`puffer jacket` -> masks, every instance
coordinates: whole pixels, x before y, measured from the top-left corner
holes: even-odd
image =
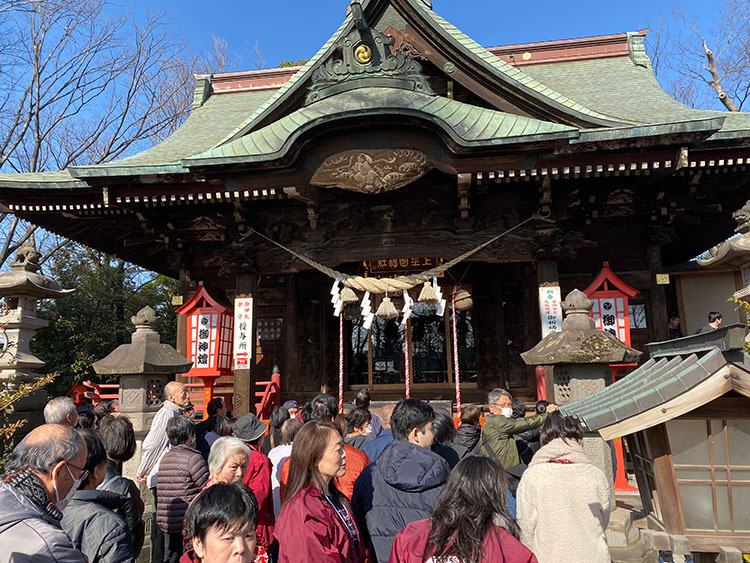
[[[78,490],[65,509],[61,523],[63,529],[77,548],[88,557],[89,563],[129,563],[135,560],[128,528],[123,518],[113,511],[122,508],[127,499],[121,495],[107,491],[93,490]]]
[[[105,479],[98,489],[122,495],[127,499],[123,505],[115,510],[125,521],[132,539],[134,555],[136,559],[141,552],[145,537],[145,526],[142,518],[144,511],[144,504],[141,498],[138,486],[131,480],[121,476],[117,466],[112,460],[107,460],[107,470]]]
[[[59,522],[15,488],[5,483],[0,483],[0,563],[85,563],[86,559],[82,553],[74,547],[70,539],[61,528]]]
[[[427,517],[440,494],[450,471],[447,462],[440,456],[415,444],[394,440],[383,451],[376,463],[366,466],[355,484],[352,500],[352,508],[360,530],[368,537],[378,563],[387,563],[396,534],[408,524]]]
[[[474,450],[478,443],[480,438],[481,430],[479,427],[469,424],[460,424],[457,429],[456,432],[455,442],[465,447],[470,451]]]
[[[209,471],[205,461],[198,450],[183,444],[171,448],[163,457],[160,463],[158,473],[157,502],[157,525],[164,531],[168,533],[178,533],[182,531],[185,513],[189,505],[195,497],[204,487],[208,481]]]

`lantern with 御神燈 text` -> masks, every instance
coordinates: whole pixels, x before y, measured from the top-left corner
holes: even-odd
[[[201,285],[189,301],[176,311],[187,318],[187,356],[193,363],[193,368],[184,376],[189,377],[200,377],[204,384],[204,406],[213,398],[213,390],[216,379],[222,376],[229,376],[233,375],[231,363],[232,355],[233,321],[232,311],[211,297],[205,287]]]

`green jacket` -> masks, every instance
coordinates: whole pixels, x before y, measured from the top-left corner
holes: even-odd
[[[546,413],[525,418],[513,419],[500,415],[488,415],[485,421],[477,452],[481,456],[494,458],[485,446],[486,441],[505,470],[519,465],[520,461],[515,441],[512,436],[541,426],[546,418]]]

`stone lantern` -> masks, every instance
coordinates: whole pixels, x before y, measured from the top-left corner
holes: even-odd
[[[611,382],[611,364],[636,362],[640,356],[640,352],[626,345],[611,333],[596,328],[594,320],[589,316],[594,303],[580,290],[573,290],[561,304],[566,315],[560,332],[553,332],[549,334],[530,350],[520,355],[527,365],[552,367],[550,384],[546,388],[552,391],[547,400],[560,405],[585,397],[603,388]]]
[[[98,375],[119,376],[119,409],[121,414],[128,417],[133,424],[138,446],[137,452],[133,459],[125,465],[124,474],[130,478],[135,477],[141,444],[151,425],[153,418],[163,403],[163,388],[176,374],[188,372],[193,363],[180,354],[170,345],[161,343],[158,328],[162,322],[151,307],[145,307],[130,319],[135,327],[130,344],[122,344],[106,357],[92,365]]]
[[[10,391],[15,391],[19,384],[32,382],[42,376],[37,372],[44,367],[44,362],[32,354],[28,346],[36,330],[48,326],[48,321],[38,318],[36,314],[37,301],[41,299],[54,299],[66,297],[75,292],[71,289],[66,290],[53,280],[39,273],[39,255],[32,241],[19,249],[11,266],[11,271],[0,273],[0,297],[4,298],[5,306],[0,313],[0,331],[3,341],[0,351],[0,388]],[[25,426],[26,431],[42,423],[42,413],[47,397],[45,390],[40,390],[14,404],[12,408],[13,412],[6,413],[10,422],[21,419],[30,419]]]
[[[595,322],[590,315],[594,302],[587,298],[586,294],[576,289],[569,293],[561,305],[566,317],[562,324],[562,332],[551,332],[533,348],[521,355],[526,365],[545,366],[549,401],[562,405],[588,396],[610,384],[612,380],[611,364],[632,363],[637,361],[642,353],[627,345],[610,332],[595,328]],[[638,533],[630,524],[629,515],[623,511],[615,511],[614,487],[610,486],[610,504],[613,510],[607,535],[611,553],[639,552],[644,548],[638,542]],[[586,453],[593,463],[603,470],[611,485],[615,484],[611,448],[595,431],[584,434],[583,446]]]

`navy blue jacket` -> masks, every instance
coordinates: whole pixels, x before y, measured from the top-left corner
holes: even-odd
[[[447,462],[439,455],[411,443],[394,440],[386,446],[376,462],[365,467],[355,484],[352,500],[352,508],[361,531],[366,532],[378,563],[387,563],[395,537],[407,524],[428,517],[432,508],[439,496],[450,471]]]
[[[376,438],[366,443],[362,449],[367,455],[371,462],[374,463],[388,444],[394,440],[391,428],[386,429],[384,428]]]

